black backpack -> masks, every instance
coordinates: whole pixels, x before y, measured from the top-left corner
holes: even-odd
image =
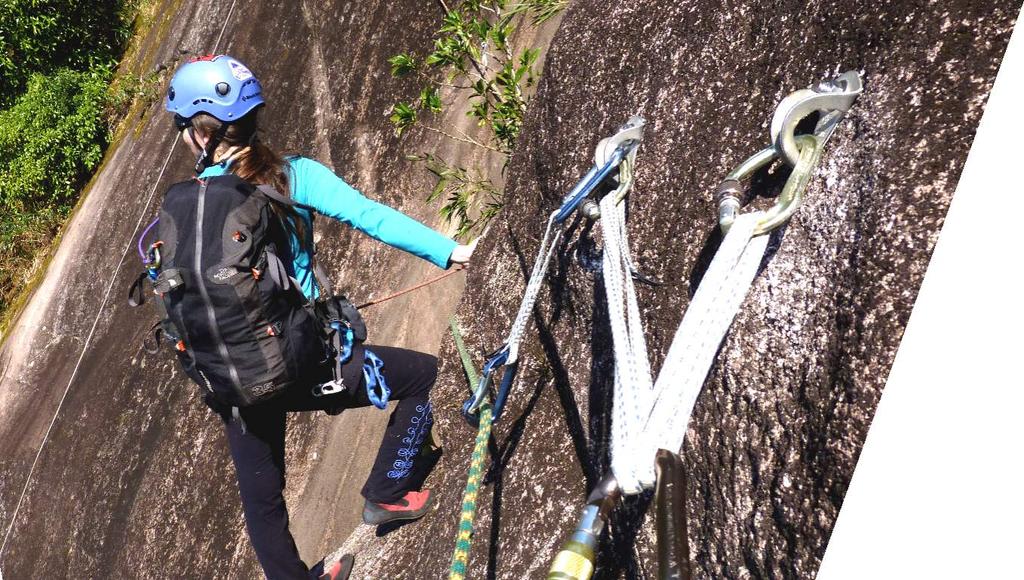
[[[290,224],[274,211],[273,204],[304,207],[266,186],[255,187],[232,174],[177,183],[168,190],[159,213],[157,239],[143,256],[146,269],[129,291],[129,303],[142,304],[143,280],[150,279],[162,319],[153,327],[155,339],[173,344],[186,374],[218,403],[234,407],[248,406],[271,398],[294,386],[335,380],[340,384],[339,330],[360,342],[367,336],[357,311],[341,297],[333,298],[321,270],[317,279],[323,299],[314,304],[307,300],[288,273]]]

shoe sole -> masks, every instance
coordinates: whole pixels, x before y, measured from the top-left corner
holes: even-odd
[[[386,512],[387,515],[376,520],[372,515],[368,518],[365,509],[363,515],[363,522],[367,525],[374,525],[379,526],[388,523],[398,521],[416,520],[422,518],[433,508],[435,497],[432,493],[424,506],[418,510],[411,512]]]
[[[347,580],[349,579],[354,566],[354,556],[350,554],[344,554],[337,563],[340,565],[337,575],[329,580]],[[326,574],[320,577],[323,580],[330,577]]]

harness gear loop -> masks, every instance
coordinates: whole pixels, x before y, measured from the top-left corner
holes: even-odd
[[[831,79],[825,80],[810,88],[798,90],[785,97],[778,105],[772,119],[770,132],[773,145],[784,162],[791,166],[796,166],[799,158],[799,148],[796,142],[794,131],[797,125],[806,117],[815,112],[822,113],[812,133],[824,142],[828,140],[836,127],[862,92],[862,80],[859,71],[850,70]]]

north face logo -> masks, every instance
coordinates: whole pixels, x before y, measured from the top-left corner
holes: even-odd
[[[233,276],[237,273],[236,269],[228,267],[220,269],[214,273],[212,277],[214,281],[219,282],[226,282]]]
[[[250,387],[250,391],[253,397],[260,398],[265,396],[278,390],[279,386],[271,382],[261,384]]]

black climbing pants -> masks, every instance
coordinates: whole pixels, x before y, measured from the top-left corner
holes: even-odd
[[[292,412],[322,410],[333,412],[343,409],[371,406],[363,380],[355,391],[320,397],[312,396],[311,388],[297,388],[276,399],[257,405],[239,409],[240,418],[225,417],[225,429],[236,472],[245,520],[250,539],[265,574],[271,580],[303,580],[320,574],[320,566],[310,571],[300,558],[289,527],[283,491],[285,484],[285,438],[286,414]],[[399,401],[391,415],[372,470],[362,490],[362,495],[370,501],[390,503],[400,499],[407,491],[418,489],[426,475],[425,461],[418,459],[420,448],[428,435],[433,421],[429,392],[436,379],[437,361],[434,356],[409,350],[379,346],[368,346],[384,363],[382,373],[391,391],[391,399]]]

